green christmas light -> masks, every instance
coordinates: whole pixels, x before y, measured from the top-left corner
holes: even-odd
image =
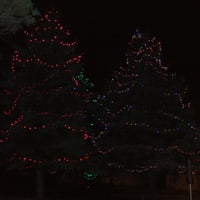
[[[88,172],[84,172],[83,174],[83,178],[89,181],[91,181],[97,178],[98,175],[96,173]]]
[[[89,88],[93,87],[95,85],[91,82],[90,82],[89,78],[86,78],[83,73],[83,71],[81,71],[76,77],[78,81],[81,81],[84,85],[85,86]]]

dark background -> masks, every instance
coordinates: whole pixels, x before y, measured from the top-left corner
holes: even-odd
[[[163,48],[163,61],[173,70],[185,75],[189,78],[192,73],[195,77],[200,71],[199,66],[198,49],[200,42],[199,36],[200,36],[199,22],[200,16],[198,1],[190,1],[186,2],[178,1],[174,1],[170,3],[167,1],[161,1],[159,2],[139,0],[141,1],[114,1],[110,0],[107,2],[99,1],[80,1],[72,0],[74,1],[59,0],[55,1],[51,0],[34,0],[35,4],[39,9],[43,11],[53,6],[59,9],[61,14],[61,18],[66,25],[69,25],[72,31],[77,37],[81,46],[84,51],[87,58],[87,64],[86,68],[101,82],[101,75],[106,76],[109,74],[111,69],[115,69],[121,64],[123,64],[124,56],[128,41],[129,41],[135,29],[138,28],[161,40]]]
[[[70,1],[66,0],[35,0],[34,3],[41,11],[47,10],[52,7],[56,7],[60,12],[64,25],[68,25],[74,35],[78,38],[81,50],[85,53],[86,71],[96,85],[96,90],[101,90],[105,84],[105,80],[109,79],[113,70],[124,64],[125,52],[129,41],[136,28],[138,28],[147,33],[158,38],[161,42],[163,50],[163,64],[169,67],[170,71],[175,72],[179,75],[185,77],[187,83],[191,89],[191,95],[193,103],[198,110],[200,106],[199,103],[200,97],[199,93],[200,73],[199,49],[200,43],[200,33],[199,24],[200,14],[198,1],[159,1],[159,2],[150,0],[146,1],[142,0],[138,1],[115,0],[99,1],[91,1],[85,0],[81,1],[73,0]]]

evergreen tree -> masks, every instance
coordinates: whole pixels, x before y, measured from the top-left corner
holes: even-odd
[[[1,113],[1,117],[7,121],[1,125],[1,152],[9,158],[10,167],[19,169],[36,167],[38,169],[40,168],[72,170],[76,168],[81,168],[81,163],[89,159],[92,149],[89,140],[90,128],[88,123],[85,109],[90,93],[89,88],[93,86],[85,76],[83,70],[83,64],[81,63],[82,55],[77,50],[77,42],[72,36],[70,31],[62,26],[58,18],[58,12],[54,10],[44,14],[33,29],[24,31],[24,36],[26,39],[27,50],[16,49],[13,54],[11,66],[12,83],[8,92],[5,84],[1,85],[2,93],[5,99],[9,99],[9,107],[2,106]]]
[[[1,98],[0,105],[0,126],[0,148],[1,164],[2,166],[5,161],[5,158],[7,161],[7,154],[5,153],[7,148],[5,148],[5,145],[4,145],[9,138],[9,135],[11,127],[13,126],[10,125],[16,121],[15,116],[11,115],[11,113],[15,108],[16,103],[18,99],[17,95],[12,92],[11,90],[13,87],[12,76],[8,69],[2,68],[0,72],[0,100]]]
[[[161,44],[154,38],[151,39],[147,36],[145,36],[138,31],[136,31],[132,38],[126,53],[127,63],[114,72],[113,77],[109,84],[105,93],[97,97],[97,112],[93,114],[94,125],[100,128],[98,136],[94,136],[94,145],[100,154],[105,154],[105,158],[110,166],[114,166],[118,168],[123,168],[132,173],[159,169],[184,170],[187,163],[185,158],[196,153],[199,148],[198,145],[199,140],[191,117],[192,112],[191,104],[184,101],[184,97],[187,92],[183,81],[178,79],[176,75],[169,72],[167,68],[162,65],[161,60]]]

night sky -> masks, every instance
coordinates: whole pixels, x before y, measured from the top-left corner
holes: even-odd
[[[199,105],[200,96],[198,86],[200,83],[200,65],[199,56],[200,34],[199,23],[200,15],[198,1],[170,1],[146,1],[142,0],[138,1],[114,1],[110,0],[104,1],[85,1],[47,0],[34,0],[35,4],[41,11],[46,10],[53,6],[59,9],[61,14],[61,18],[64,24],[69,26],[73,33],[79,40],[80,47],[85,54],[85,58],[86,64],[85,69],[95,84],[97,89],[102,89],[106,79],[110,78],[113,70],[124,64],[125,54],[128,42],[133,34],[135,29],[138,28],[147,33],[158,38],[161,42],[163,50],[163,63],[172,71],[180,75],[184,76],[191,89],[191,92],[194,104]]]

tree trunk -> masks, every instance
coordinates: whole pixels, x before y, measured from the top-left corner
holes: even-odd
[[[41,168],[37,168],[36,171],[36,191],[37,199],[41,200],[44,199],[44,181],[43,172]]]
[[[155,200],[157,199],[157,193],[156,178],[156,174],[154,173],[149,172],[148,176],[149,184],[150,192],[152,196],[152,199]]]

